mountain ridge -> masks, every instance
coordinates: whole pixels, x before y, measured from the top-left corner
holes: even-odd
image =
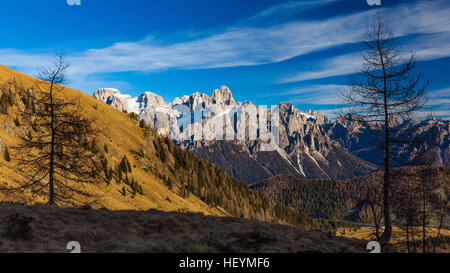
[[[443,165],[450,166],[450,121],[436,118],[427,120],[415,120],[411,122],[405,122],[401,123],[395,122],[392,130],[397,138],[402,139],[416,138],[411,147],[406,144],[400,145],[396,148],[411,162],[416,161],[416,164],[435,165]],[[382,149],[377,149],[376,145],[382,142],[382,131],[360,122],[356,121],[350,121],[343,116],[339,116],[335,122],[326,126],[325,130],[330,137],[353,154],[375,164],[382,165],[383,159]],[[396,130],[401,133],[395,134]],[[399,164],[394,161],[394,165]]]
[[[122,94],[116,89],[101,89],[94,92],[93,96],[121,111],[134,112],[148,124],[160,133],[171,138],[180,146],[195,153],[227,170],[229,174],[250,184],[277,174],[290,173],[306,178],[347,178],[352,176],[365,174],[376,169],[371,164],[357,158],[341,148],[339,144],[330,138],[324,130],[324,125],[333,122],[321,113],[310,110],[304,112],[297,109],[291,104],[282,103],[271,109],[254,105],[249,101],[243,102],[235,102],[229,87],[223,86],[219,89],[213,90],[211,97],[203,93],[196,92],[189,96],[182,96],[166,104],[159,95],[151,93],[153,97],[158,97],[157,104],[139,104],[144,93],[134,98]],[[279,123],[274,125],[274,119]],[[275,129],[277,133],[270,132]]]
[[[135,98],[122,94],[116,89],[94,91],[94,97],[122,111],[133,112],[163,135],[169,136],[179,145],[218,165],[235,177],[250,184],[281,174],[293,174],[301,178],[322,178],[345,179],[370,173],[382,165],[382,151],[376,148],[377,138],[367,125],[348,121],[341,115],[334,121],[317,111],[301,111],[289,103],[281,103],[276,106],[276,110],[253,105],[250,101],[242,102],[235,101],[229,88],[221,85],[221,89],[213,89],[211,97],[204,93],[197,92],[175,98],[171,103],[165,103],[161,96],[148,91]],[[434,119],[430,121],[415,121],[415,130],[411,135],[420,135],[426,140],[415,144],[416,158],[411,156],[410,161],[422,162],[431,160],[434,165],[450,165],[450,121]],[[270,133],[264,135],[262,123],[272,129],[274,112],[279,115],[279,120],[277,145],[273,145]],[[223,132],[215,133],[217,124],[223,125]],[[154,99],[141,103],[143,96],[149,96]],[[270,150],[261,148],[269,143]],[[245,132],[244,136],[238,134],[241,129]],[[256,125],[258,131],[252,131]],[[246,169],[242,166],[253,166]],[[398,123],[399,127],[406,126]],[[405,146],[399,148],[407,150]],[[133,106],[129,107],[130,102]]]

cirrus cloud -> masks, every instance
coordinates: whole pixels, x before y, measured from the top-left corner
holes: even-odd
[[[414,34],[429,34],[450,32],[450,5],[444,1],[419,1],[413,3],[341,15],[326,19],[308,20],[297,20],[265,27],[254,27],[247,25],[235,25],[223,31],[202,38],[172,43],[163,42],[164,37],[150,37],[134,42],[118,42],[105,48],[91,49],[75,53],[72,57],[72,66],[70,71],[76,87],[86,84],[86,77],[107,73],[137,71],[144,72],[155,72],[170,69],[205,69],[244,66],[253,66],[281,62],[303,55],[347,44],[358,43],[369,21],[378,9],[391,21],[397,36],[404,36]],[[303,70],[280,79],[280,82],[289,82],[320,78],[352,73],[355,59],[359,57],[359,53],[352,53],[321,61],[307,71]],[[28,72],[47,61],[49,55],[11,49],[0,49],[0,63],[15,67],[24,72]],[[423,47],[419,50],[429,58],[438,58],[450,56],[447,43],[444,51],[442,44],[423,41]],[[289,6],[302,7],[299,2],[289,2],[259,13],[252,20],[275,14],[289,12]],[[333,1],[319,1],[325,4]]]

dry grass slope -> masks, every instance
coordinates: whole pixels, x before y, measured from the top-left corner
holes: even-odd
[[[201,212],[206,214],[227,215],[222,211],[210,207],[194,196],[183,198],[168,189],[164,184],[162,180],[150,172],[146,172],[140,167],[140,163],[132,152],[140,150],[140,144],[145,142],[144,133],[135,120],[130,119],[128,115],[120,112],[84,93],[70,88],[62,88],[62,95],[69,99],[79,99],[85,115],[92,117],[96,117],[98,126],[105,130],[106,134],[100,138],[99,143],[107,144],[109,152],[108,157],[110,164],[118,164],[125,154],[133,167],[133,177],[143,186],[144,196],[137,195],[133,198],[122,196],[120,192],[123,186],[113,182],[110,186],[94,187],[89,187],[85,189],[96,197],[86,199],[77,195],[77,201],[70,205],[79,205],[88,204],[95,208],[105,208],[115,210],[138,210],[157,209],[165,211],[176,211],[180,210],[194,212]],[[14,125],[14,108],[6,115],[0,114],[0,147],[2,142],[10,147],[18,142],[17,136],[25,129]],[[25,181],[28,176],[14,165],[14,160],[7,162],[0,155],[0,185],[13,185],[21,181]],[[8,90],[8,81],[14,79],[27,87],[32,87],[40,83],[37,79],[0,65],[0,89]],[[28,204],[47,202],[46,196],[35,196],[31,197],[30,193],[13,195],[0,193],[0,200]],[[147,163],[153,168],[158,168],[162,163],[158,161],[155,150],[149,150],[148,156],[155,160]],[[19,156],[9,149],[12,157]],[[16,99],[20,104],[20,99]]]
[[[306,232],[289,226],[226,217],[208,216],[198,213],[169,213],[155,210],[145,211],[127,211],[85,210],[77,208],[53,208],[45,205],[28,207],[15,204],[0,204],[0,252],[18,252],[61,253],[68,252],[66,248],[68,241],[79,241],[82,252],[93,253],[150,253],[154,252],[175,253],[181,252],[198,253],[278,253],[317,252],[330,253],[343,252],[347,253],[366,252],[364,241],[328,235],[322,232],[310,231]],[[11,224],[20,222],[11,219],[23,219],[24,224],[18,226]]]

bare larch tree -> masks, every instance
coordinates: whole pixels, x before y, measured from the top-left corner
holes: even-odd
[[[399,144],[404,145],[410,140],[396,137],[408,130],[408,126],[397,126],[401,124],[411,124],[407,121],[414,119],[414,115],[424,107],[426,103],[425,91],[427,83],[422,74],[415,72],[416,63],[414,52],[405,58],[400,52],[398,43],[381,16],[377,14],[364,35],[363,42],[367,49],[364,54],[362,64],[350,78],[350,87],[343,91],[341,95],[344,103],[348,109],[345,116],[349,119],[368,124],[372,129],[382,135],[376,136],[380,140],[378,144],[373,143],[383,149],[384,158],[383,197],[383,217],[385,228],[379,241],[384,243],[389,242],[392,231],[391,208],[391,162],[395,154],[400,154],[397,148]]]
[[[68,94],[62,92],[63,88],[60,84],[66,82],[66,71],[69,66],[67,58],[62,54],[56,54],[52,67],[40,71],[39,77],[42,81],[33,88],[26,88],[16,82],[11,83],[21,96],[25,106],[19,113],[21,117],[30,128],[27,134],[20,136],[21,142],[15,147],[18,163],[30,175],[29,180],[16,188],[8,189],[16,191],[30,189],[35,193],[48,194],[48,203],[52,205],[57,201],[66,202],[76,193],[86,196],[90,194],[82,188],[88,183],[95,183],[100,181],[95,138],[100,131],[96,129],[92,118],[83,116],[79,100],[71,97],[64,97]]]

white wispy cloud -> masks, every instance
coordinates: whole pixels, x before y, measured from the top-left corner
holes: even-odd
[[[363,25],[366,17],[362,14],[348,16],[322,21],[294,22],[263,28],[244,27],[230,28],[226,31],[212,36],[196,40],[171,44],[161,44],[152,36],[138,42],[117,43],[107,48],[89,50],[82,53],[78,57],[74,57],[74,64],[80,66],[79,70],[85,73],[131,71],[156,71],[169,68],[190,69],[201,69],[258,65],[283,61],[301,55],[339,45],[356,41],[360,36],[359,32],[354,32],[348,35],[342,35],[347,26],[347,20],[354,22],[360,21],[359,25]]]
[[[106,48],[89,50],[74,59],[74,64],[79,64],[80,70],[86,73],[132,71],[156,71],[169,68],[194,69],[258,65],[283,61],[301,55],[343,44],[358,42],[368,21],[376,10],[335,17],[329,19],[316,21],[297,21],[264,28],[246,27],[232,27],[223,32],[208,37],[190,41],[171,44],[160,44],[156,38],[150,37],[138,42],[118,43]],[[450,17],[439,15],[450,14],[450,5],[445,6],[428,2],[419,3],[388,8],[384,11],[385,17],[392,19],[392,25],[396,26],[395,31],[400,35],[406,35],[416,33],[433,33],[445,31],[450,31]],[[422,50],[431,56],[440,49],[439,44],[431,43]],[[348,70],[344,61],[347,56],[336,60],[336,65],[343,65],[343,70]],[[277,13],[284,8],[276,7]],[[296,2],[286,3],[294,6]],[[272,13],[276,11],[272,10],[265,13]],[[443,52],[441,56],[447,55]]]
[[[76,81],[83,81],[84,77],[99,73],[132,71],[151,72],[173,68],[180,69],[201,69],[258,65],[279,62],[316,51],[359,41],[368,21],[377,10],[371,10],[338,16],[327,19],[303,21],[294,21],[266,27],[234,26],[219,33],[196,39],[173,43],[162,42],[165,37],[148,37],[140,41],[132,42],[119,42],[105,48],[93,49],[73,54],[71,72]],[[396,26],[394,30],[399,36],[417,33],[433,33],[450,31],[450,5],[444,1],[422,1],[416,3],[384,8],[382,13]],[[316,78],[327,77],[337,73],[350,73],[354,66],[353,60],[357,54],[341,56],[318,65],[310,71],[303,71],[297,75],[290,75],[282,82],[295,81]],[[44,63],[48,56],[9,49],[0,49],[0,62],[27,71]],[[288,2],[283,5],[274,7],[255,16],[260,18],[274,14],[282,14],[289,11],[289,6],[303,6],[298,2]],[[421,50],[427,56],[449,56],[449,52],[442,53],[440,44],[431,44]],[[333,2],[329,1],[317,1],[321,4]],[[313,1],[307,1],[303,3],[311,5]]]
[[[365,53],[361,51],[353,53],[336,56],[320,61],[308,70],[290,74],[285,76],[278,80],[278,83],[298,82],[303,81],[345,75],[355,72],[362,63],[362,55]],[[441,32],[427,35],[409,40],[408,42],[400,47],[400,50],[406,60],[409,54],[413,51],[418,61],[426,61],[444,58],[450,56],[450,31],[448,32]]]
[[[333,105],[341,103],[341,99],[339,96],[339,92],[349,87],[345,85],[331,85],[315,85],[303,88],[296,89],[283,93],[286,95],[295,95],[289,99],[288,98],[288,102],[295,104],[303,104],[326,105]]]
[[[427,94],[429,98],[428,105],[431,110],[432,110],[434,115],[437,115],[445,117],[450,117],[450,88],[443,88],[445,89],[433,90],[427,92]],[[441,113],[439,114],[436,113]]]
[[[401,51],[405,55],[413,51],[419,61],[432,60],[450,56],[450,17],[444,14],[450,14],[450,6],[442,1],[422,1],[409,5],[401,5],[396,7],[384,9],[382,14],[388,19],[391,27],[395,35],[399,37],[415,34],[423,34],[423,36],[413,38],[401,45]],[[355,52],[353,53],[330,57],[319,62],[309,69],[287,75],[278,80],[278,83],[298,82],[303,81],[350,74],[361,64],[361,57],[364,52]],[[350,28],[349,31],[355,31]]]
[[[278,4],[270,7],[264,10],[253,16],[240,20],[236,25],[254,25],[260,23],[267,23],[272,18],[279,20],[288,20],[292,16],[301,12],[320,7],[331,3],[343,1],[341,0],[305,0],[303,1],[291,1]],[[283,14],[282,18],[280,18],[279,14]]]
[[[119,42],[105,48],[92,49],[73,54],[71,72],[76,78],[97,73],[133,71],[152,72],[171,68],[186,69],[201,69],[257,65],[278,62],[319,50],[355,41],[360,36],[358,32],[342,35],[350,21],[363,28],[366,17],[372,12],[366,12],[347,16],[317,21],[296,21],[262,28],[245,26],[231,27],[220,33],[214,34],[207,37],[172,44],[163,42],[164,37],[148,37],[140,41],[132,42]],[[2,50],[0,54],[0,62],[12,65],[26,71],[30,68],[36,66],[37,60],[46,60],[48,56],[36,54],[24,51],[14,51],[14,54],[10,54],[9,50]],[[265,12],[266,14],[286,11],[286,6]]]
[[[0,64],[11,67],[19,67],[24,72],[30,74],[34,73],[38,67],[44,66],[50,63],[51,55],[43,54],[33,54],[28,52],[12,49],[0,49]]]
[[[81,4],[81,0],[66,0],[67,4],[71,6],[76,5],[76,6],[80,6]]]
[[[429,92],[430,99],[431,98],[441,98],[443,97],[450,98],[450,88],[445,88],[443,89],[433,90]]]
[[[284,91],[271,92],[269,93],[260,95],[259,97],[288,97],[283,101],[289,102],[295,104],[304,104],[327,105],[340,104],[339,92],[349,87],[345,85],[328,84],[323,85],[313,85],[294,88]]]
[[[361,62],[361,57],[364,52],[358,52],[356,53],[346,54],[335,57],[329,58],[321,61],[317,64],[311,70],[305,71],[295,73],[285,76],[278,81],[278,83],[284,83],[297,82],[315,79],[325,78],[329,77],[349,74],[353,73],[358,66]]]

